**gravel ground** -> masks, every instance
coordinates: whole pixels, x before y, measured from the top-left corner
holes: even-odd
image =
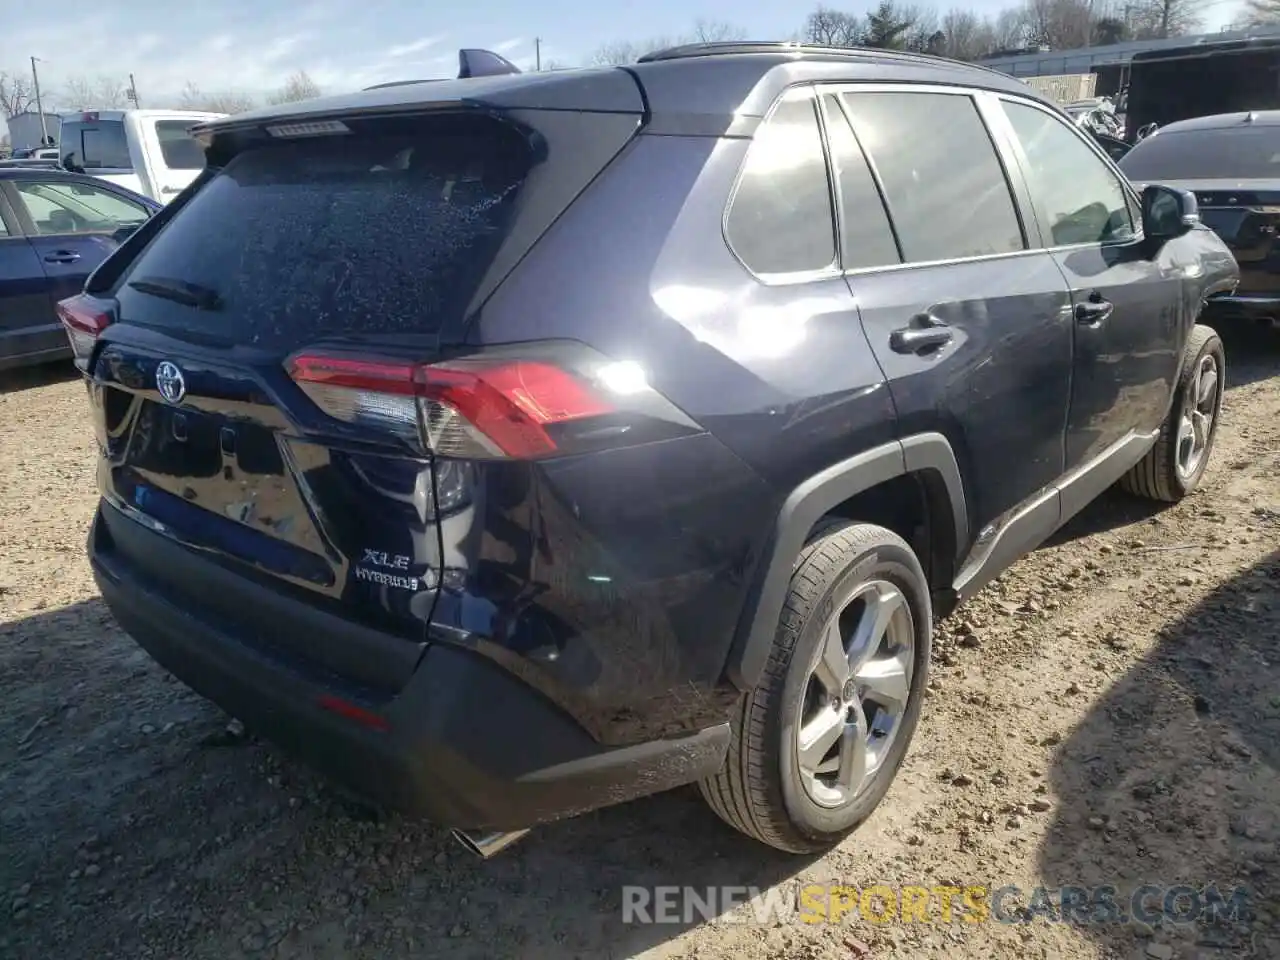
[[[824,858],[805,861],[773,854],[723,827],[687,789],[543,828],[492,862],[473,860],[435,826],[376,817],[349,804],[309,772],[231,726],[224,715],[163,674],[115,625],[95,592],[82,547],[93,506],[93,453],[83,389],[67,370],[55,368],[0,378],[0,958],[470,957],[822,958],[1280,958],[1280,377],[1279,334],[1228,338],[1231,388],[1206,486],[1172,510],[1109,494],[939,628],[933,688],[915,745],[888,799],[862,831]],[[747,907],[706,922],[669,925],[623,924],[622,885],[744,885],[793,891],[799,881],[970,886],[1115,885],[1123,894],[1141,883],[1248,886],[1255,912],[1222,925],[1013,923],[742,923]]]

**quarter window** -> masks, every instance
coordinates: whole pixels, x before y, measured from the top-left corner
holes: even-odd
[[[830,149],[839,189],[842,260],[845,270],[899,264],[901,259],[882,199],[869,165],[835,94],[826,94],[822,98]]]
[[[1042,221],[1054,246],[1125,241],[1133,239],[1134,231],[1127,195],[1118,178],[1074,130],[1046,111],[1023,104],[1002,100],[1003,107],[1026,158],[1028,183]]]
[[[748,268],[758,274],[775,274],[819,270],[832,266],[835,260],[834,226],[830,187],[822,139],[812,96],[785,99],[758,130],[748,151],[746,161],[727,217],[726,230],[731,247]]]
[[[879,173],[905,261],[928,262],[1006,253],[1025,249],[1022,230],[1004,170],[974,101],[969,95],[919,92],[871,92],[844,94],[857,136]]]

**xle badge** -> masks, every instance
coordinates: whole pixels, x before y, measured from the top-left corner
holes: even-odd
[[[436,586],[430,571],[422,577],[409,574],[412,558],[405,555],[395,555],[371,548],[363,548],[362,559],[355,569],[355,576],[357,580],[394,588],[415,591]]]

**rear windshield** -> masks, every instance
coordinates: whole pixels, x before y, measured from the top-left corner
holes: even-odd
[[[201,144],[188,134],[188,129],[193,125],[193,121],[179,120],[161,120],[155,122],[155,129],[164,162],[168,168],[176,170],[201,170],[205,165],[205,156]]]
[[[132,170],[133,164],[130,158],[123,120],[102,120],[89,122],[64,120],[61,125],[59,137],[63,166],[69,170],[76,171],[110,169],[115,170]]]
[[[122,321],[190,332],[206,340],[288,350],[322,337],[433,334],[449,319],[462,315],[502,240],[529,160],[524,139],[496,121],[459,118],[398,135],[321,137],[254,148],[240,154],[206,183],[157,235],[116,284]]]
[[[1248,128],[1161,132],[1140,142],[1123,158],[1120,165],[1127,176],[1136,181],[1204,179],[1252,179],[1280,177],[1280,125]]]

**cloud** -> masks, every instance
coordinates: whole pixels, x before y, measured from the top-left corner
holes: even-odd
[[[518,37],[501,41],[495,44],[490,48],[493,52],[500,53],[505,53],[516,49],[524,45],[528,42],[524,37]]]
[[[384,55],[390,58],[398,58],[423,51],[438,44],[444,37],[437,35],[429,36],[404,44],[390,47]]]

